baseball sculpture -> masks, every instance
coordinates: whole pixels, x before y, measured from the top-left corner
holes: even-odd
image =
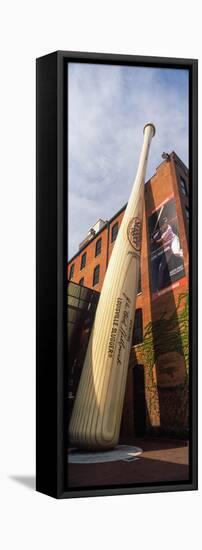
[[[118,443],[131,345],[135,312],[135,305],[138,285],[140,261],[145,176],[149,149],[151,140],[155,133],[155,127],[151,122],[144,126],[144,138],[137,173],[128,203],[113,250],[105,277],[86,354],[69,427],[69,435],[71,443],[78,448],[92,450],[103,450],[115,447]]]

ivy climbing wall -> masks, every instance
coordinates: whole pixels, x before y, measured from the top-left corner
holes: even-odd
[[[189,426],[188,415],[188,402],[189,400],[188,389],[189,370],[188,372],[189,359],[188,310],[189,310],[188,299],[188,292],[183,292],[179,294],[176,307],[171,314],[163,313],[160,318],[154,321],[150,321],[144,329],[144,336],[143,343],[131,349],[130,369],[135,368],[137,364],[142,364],[144,368],[145,395],[147,412],[147,430],[152,431],[156,430],[162,432],[176,434],[186,434]]]

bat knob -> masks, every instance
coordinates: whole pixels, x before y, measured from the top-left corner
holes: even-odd
[[[147,123],[146,123],[144,127],[143,132],[143,134],[147,126],[151,126],[153,130],[153,138],[156,132],[156,130],[154,124],[150,122],[149,122]]]

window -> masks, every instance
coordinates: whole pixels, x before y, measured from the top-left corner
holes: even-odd
[[[99,238],[96,243],[95,252],[95,256],[98,256],[101,252],[101,243],[102,239],[100,238]]]
[[[74,274],[74,269],[75,265],[73,263],[70,268],[70,273],[69,278],[72,279]]]
[[[111,238],[111,242],[114,242],[116,239],[118,232],[118,222],[117,222],[113,225],[112,229]]]
[[[187,220],[189,223],[189,209],[186,205],[185,207],[185,211]]]
[[[142,343],[143,339],[143,328],[142,313],[142,309],[137,309],[135,313],[135,318],[133,332],[132,342],[132,346]]]
[[[87,253],[84,253],[81,258],[81,267],[80,268],[81,270],[85,267],[86,263],[86,257]]]
[[[94,270],[93,279],[93,285],[94,287],[97,283],[98,285],[99,280],[100,266],[101,265],[97,265]]]
[[[84,284],[84,277],[82,277],[79,282],[79,284],[83,286]]]
[[[141,293],[142,289],[141,288],[141,272],[139,269],[139,276],[138,285],[137,294]]]
[[[186,183],[183,177],[181,175],[180,178],[180,183],[182,192],[186,197],[187,193]]]

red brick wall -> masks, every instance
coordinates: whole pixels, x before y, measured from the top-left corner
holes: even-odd
[[[113,242],[111,242],[112,236],[112,229],[115,223],[118,222],[118,227],[120,228],[121,223],[124,216],[125,210],[125,209],[113,219],[110,224],[110,229],[109,246],[108,252],[109,256],[109,260],[112,253],[115,241]]]
[[[95,289],[96,291],[100,291],[102,287],[103,282],[106,271],[107,261],[107,251],[108,231],[108,227],[105,227],[102,231],[97,237],[90,241],[88,245],[84,248],[81,251],[68,265],[68,270],[67,275],[69,278],[70,269],[72,264],[76,265],[75,266],[74,271],[74,275],[72,279],[73,282],[78,283],[83,276],[84,280],[84,286]],[[94,270],[97,265],[100,265],[100,272],[99,283],[93,286],[93,276]],[[101,247],[101,253],[97,256],[95,256],[96,243],[99,238],[103,239],[102,240]],[[82,256],[86,251],[86,264],[84,268],[80,270]]]
[[[188,251],[186,227],[187,227],[186,219],[184,215],[181,203],[183,199],[181,194],[177,177],[175,164],[172,160],[171,162],[163,162],[159,167],[156,173],[147,184],[145,194],[145,205],[147,217],[160,206],[163,201],[168,199],[170,196],[174,196],[175,200],[178,224],[181,244],[183,251],[186,277],[183,281],[179,281],[179,285],[172,289],[172,294],[176,303],[177,303],[179,294],[183,291],[188,289],[188,264],[189,260],[188,255]],[[144,216],[143,240],[142,247],[142,256],[141,260],[142,270],[143,304],[144,312],[144,326],[147,325],[151,318],[151,305],[149,281],[148,256],[148,237],[145,225],[145,213]],[[153,318],[158,318],[163,310],[171,311],[173,306],[167,292],[159,297],[152,306],[152,312]]]
[[[136,346],[132,349],[129,368],[131,372],[137,363],[144,364],[145,372],[145,392],[147,404],[147,429],[159,429],[167,432],[182,433],[188,429],[188,384],[186,376],[186,364],[184,352],[184,345],[186,349],[186,326],[185,329],[185,344],[184,339],[184,329],[182,320],[178,318],[186,306],[186,296],[188,292],[188,269],[189,263],[187,239],[187,222],[183,206],[188,205],[188,198],[182,194],[178,175],[178,169],[173,158],[170,162],[165,162],[160,165],[156,173],[147,184],[145,194],[145,206],[143,226],[143,233],[141,259],[142,285],[142,293],[141,297],[142,303],[144,332],[151,321],[154,327],[151,332],[151,353],[153,353],[153,365],[147,364],[148,354],[145,354],[144,346]],[[170,287],[154,301],[150,293],[149,276],[149,243],[146,225],[146,218],[166,200],[174,195],[181,245],[183,250],[185,271],[185,276]],[[125,419],[129,414],[128,424],[133,424],[133,399],[131,395],[131,377],[129,374],[126,392],[127,402],[124,406]],[[173,371],[170,387],[163,386],[161,377],[157,366],[160,359],[164,367],[169,364]],[[164,335],[164,341],[162,350],[159,357],[158,335],[155,326],[162,317],[165,313],[165,323],[168,328]],[[159,342],[161,337],[160,330],[163,326],[164,319],[159,325]],[[171,324],[170,320],[177,311],[177,318]],[[186,176],[180,166],[182,177],[186,180]],[[178,302],[181,296],[184,295],[177,310]],[[184,321],[186,325],[186,315]],[[131,406],[127,405],[129,401]]]

